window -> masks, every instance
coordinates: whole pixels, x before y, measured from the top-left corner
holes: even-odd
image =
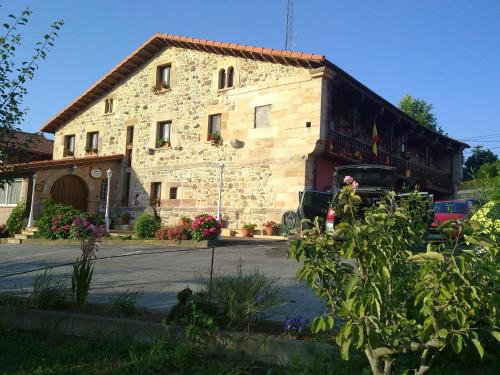
[[[233,87],[234,81],[234,69],[232,66],[228,68],[227,73],[227,87],[229,88]]]
[[[123,197],[123,203],[127,205],[128,205],[129,197],[130,193],[130,189],[131,173],[129,172],[127,172],[125,176],[125,187]]]
[[[151,185],[150,204],[154,206],[160,206],[161,198],[161,183],[159,182],[153,182]]]
[[[113,112],[113,99],[111,98],[105,100],[105,111],[104,109],[105,114],[108,114]]]
[[[263,106],[260,106],[255,108],[255,118],[254,127],[257,128],[263,128],[270,127],[271,107],[271,105],[267,105]]]
[[[177,199],[177,195],[178,189],[177,187],[171,187],[169,193],[169,199]]]
[[[87,133],[87,138],[86,147],[85,149],[86,153],[90,153],[97,154],[98,150],[98,138],[99,133],[97,132],[91,132]]]
[[[220,135],[221,133],[221,114],[215,114],[209,116],[208,132],[207,139],[208,141],[210,138],[210,136],[215,134]]]
[[[8,183],[0,184],[0,205],[16,205],[20,202],[21,198],[22,184],[22,179],[14,179],[9,185]]]
[[[100,200],[101,202],[105,202],[106,201],[107,191],[108,184],[107,183],[107,179],[101,179],[100,190]]]
[[[163,122],[158,122],[157,126],[157,130],[156,147],[162,147],[165,145],[170,146],[170,142],[171,126],[172,122],[170,121],[161,121]]]
[[[171,65],[165,65],[157,68],[157,87],[160,88],[170,88]]]
[[[75,135],[66,135],[64,138],[64,156],[74,156],[75,142]]]
[[[221,89],[225,88],[226,82],[226,74],[224,69],[222,69],[219,71],[218,84],[218,88]]]
[[[134,126],[128,126],[127,129],[127,137],[126,139],[127,145],[132,144],[134,139]]]
[[[127,149],[126,151],[127,167],[131,167],[132,159],[132,149]]]

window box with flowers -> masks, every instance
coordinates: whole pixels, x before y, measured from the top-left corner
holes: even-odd
[[[166,148],[171,147],[171,142],[167,140],[163,139],[157,139],[155,145],[156,148]]]
[[[277,233],[278,225],[276,222],[272,221],[266,221],[268,222],[264,223],[263,228],[264,235],[269,236],[275,236]]]
[[[86,147],[85,148],[85,154],[88,155],[96,155],[98,154],[98,150],[97,148],[93,148],[88,146]]]
[[[63,157],[74,157],[74,151],[70,150],[64,150],[63,153]]]
[[[211,142],[212,145],[218,147],[222,145],[223,144],[223,140],[219,132],[212,132],[208,137],[208,141]]]

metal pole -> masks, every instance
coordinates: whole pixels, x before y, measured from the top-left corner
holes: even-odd
[[[214,255],[215,247],[212,247],[211,262],[210,272],[209,289],[209,304],[211,301],[213,284],[213,271]]]
[[[222,212],[221,214],[222,206],[222,201],[221,203],[222,197],[222,183],[223,177],[224,163],[221,162],[219,165],[220,171],[219,179],[218,192],[218,199],[217,216],[217,220],[221,225],[222,223]],[[219,233],[218,240],[221,240],[221,236]]]
[[[30,211],[29,218],[27,226],[29,228],[31,228],[33,224],[33,212],[34,204],[35,188],[37,175],[35,172],[32,177],[32,190],[30,207]]]
[[[109,207],[110,191],[111,187],[110,183],[112,174],[112,172],[110,168],[108,168],[107,173],[107,186],[106,203],[105,216],[105,220],[106,232],[109,233],[109,225],[110,227],[109,218]]]

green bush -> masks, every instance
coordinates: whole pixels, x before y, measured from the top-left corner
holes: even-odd
[[[40,216],[37,223],[38,230],[37,237],[46,239],[69,238],[70,236],[70,227],[75,216],[82,214],[79,211],[70,206],[55,203],[51,200],[44,201],[44,207],[41,212]],[[53,230],[54,222],[57,221],[57,230]],[[64,229],[67,224],[67,230]]]
[[[52,273],[53,269],[45,269],[44,271],[36,275],[34,283],[33,291],[31,295],[31,299],[35,307],[42,309],[53,309],[64,308],[67,304],[67,298],[69,295],[69,291],[64,285],[63,281],[55,279]]]
[[[142,309],[138,308],[137,302],[138,292],[130,292],[127,290],[126,292],[113,299],[109,308],[109,312],[113,317],[120,318],[126,318],[138,314],[142,313]]]
[[[134,225],[134,232],[136,236],[140,239],[147,239],[154,238],[155,232],[159,229],[159,225],[157,221],[154,216],[147,214],[142,214],[136,221]]]
[[[8,232],[12,236],[22,231],[23,223],[26,211],[26,203],[22,201],[17,204],[17,205],[12,211],[6,223],[6,228]]]
[[[268,310],[281,304],[282,300],[280,298],[281,291],[277,285],[277,279],[271,279],[265,276],[265,274],[255,269],[251,271],[243,271],[241,259],[238,264],[236,273],[232,274],[225,274],[214,276],[212,282],[212,289],[210,292],[210,279],[203,277],[199,279],[199,293],[193,296],[196,303],[205,306],[211,306],[216,309],[214,318],[219,324],[231,327],[243,328],[252,325],[255,320],[261,317]]]

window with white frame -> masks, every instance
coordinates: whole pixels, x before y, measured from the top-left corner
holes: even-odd
[[[170,88],[171,80],[171,65],[162,65],[164,66],[159,66],[157,69],[157,87],[162,88]]]
[[[74,156],[75,146],[75,135],[68,135],[64,136],[64,156]]]
[[[8,183],[0,184],[0,206],[5,205],[16,205],[20,202],[21,198],[22,186],[22,179],[16,179]]]
[[[170,121],[162,121],[157,123],[157,128],[156,147],[170,146],[170,142],[171,128],[172,122]]]

